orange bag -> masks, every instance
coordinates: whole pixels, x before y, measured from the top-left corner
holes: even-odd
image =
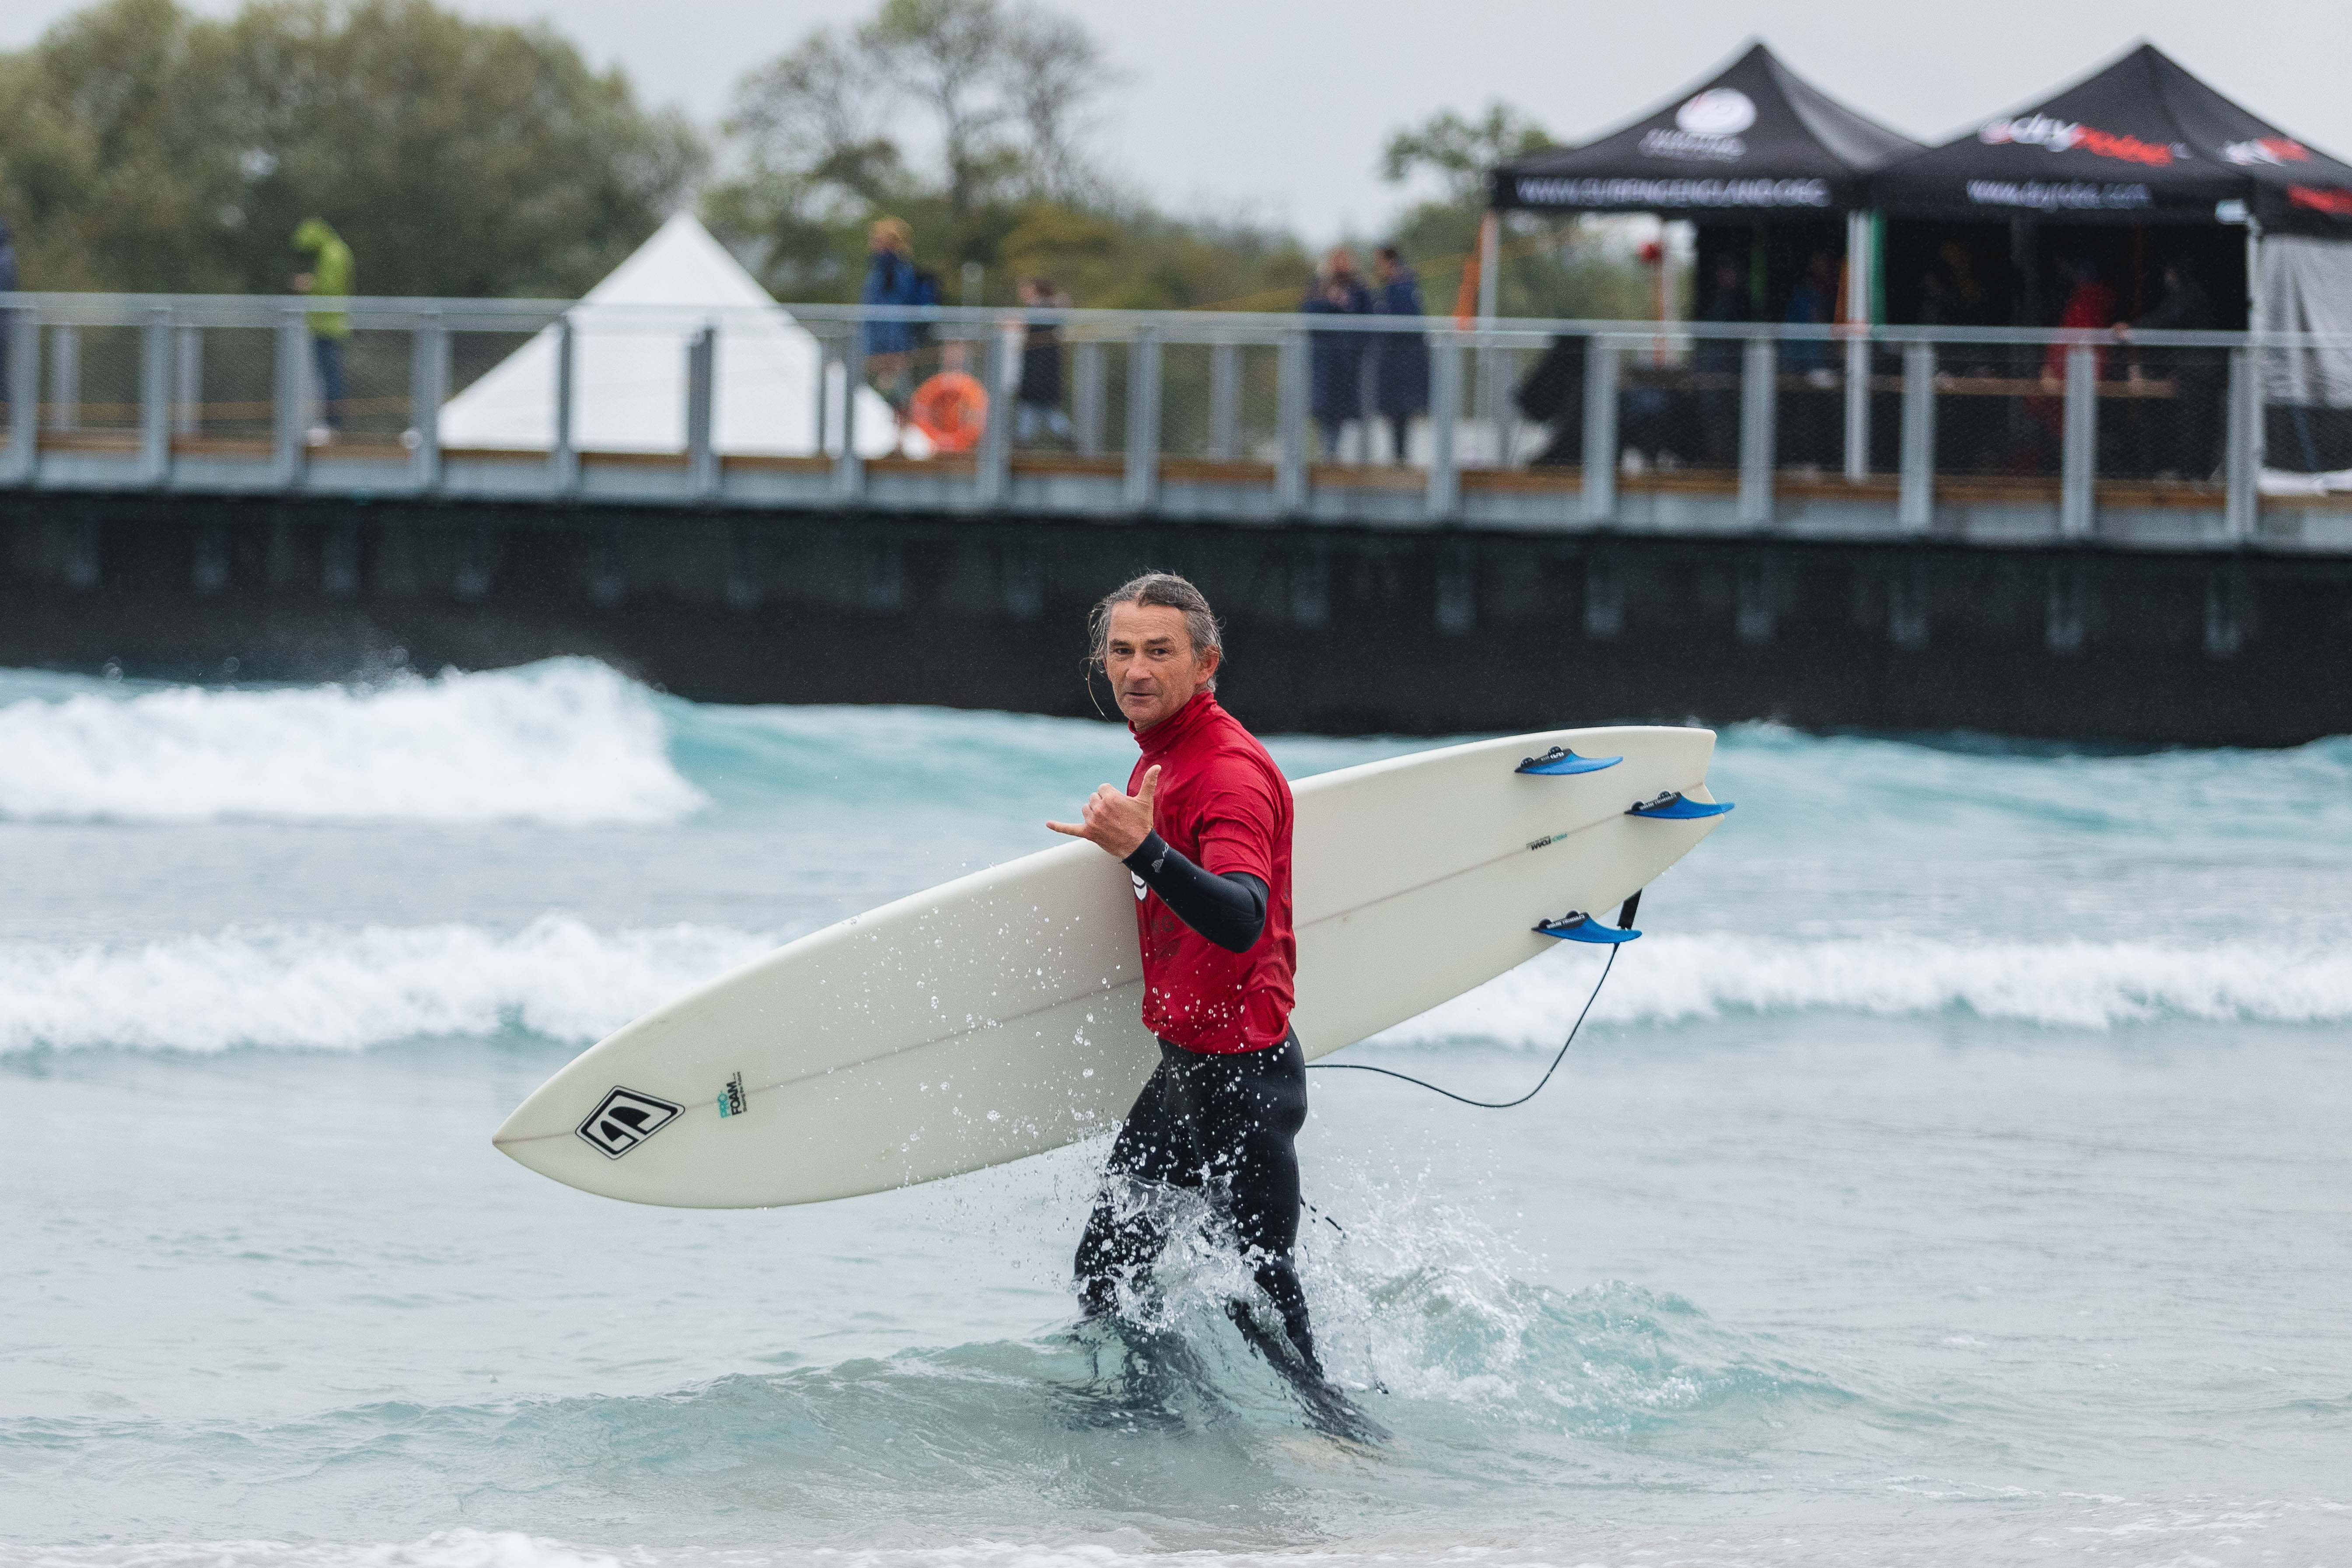
[[[908,419],[930,439],[939,452],[960,453],[975,447],[986,426],[988,400],[985,389],[974,376],[961,371],[943,371],[922,383],[916,390],[908,406]]]

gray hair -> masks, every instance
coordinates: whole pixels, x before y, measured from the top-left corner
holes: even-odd
[[[1222,654],[1221,628],[1204,595],[1187,578],[1170,573],[1154,571],[1139,574],[1098,601],[1089,617],[1091,667],[1100,668],[1107,654],[1109,618],[1115,606],[1124,604],[1173,608],[1182,613],[1190,641],[1196,655],[1213,649]],[[1203,686],[1213,690],[1215,683],[1213,675]]]

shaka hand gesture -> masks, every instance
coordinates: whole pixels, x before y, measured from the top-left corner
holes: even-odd
[[[1046,826],[1055,832],[1090,841],[1121,861],[1137,850],[1154,828],[1153,800],[1161,769],[1156,763],[1146,772],[1137,795],[1130,796],[1110,784],[1101,784],[1085,803],[1080,825],[1048,820]]]

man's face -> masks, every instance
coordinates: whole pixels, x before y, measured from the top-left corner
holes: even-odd
[[[1105,671],[1120,711],[1138,731],[1146,730],[1181,710],[1214,674],[1220,657],[1216,649],[1196,654],[1181,611],[1170,606],[1121,603],[1111,607],[1104,656]]]

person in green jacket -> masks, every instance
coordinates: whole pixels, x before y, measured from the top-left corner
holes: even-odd
[[[311,434],[314,443],[330,439],[342,428],[345,399],[344,345],[352,333],[348,315],[341,310],[308,312],[320,405],[321,427]],[[314,216],[302,221],[293,235],[293,248],[313,258],[310,270],[296,275],[292,280],[294,290],[325,299],[347,299],[352,291],[354,265],[352,250],[325,220]]]

